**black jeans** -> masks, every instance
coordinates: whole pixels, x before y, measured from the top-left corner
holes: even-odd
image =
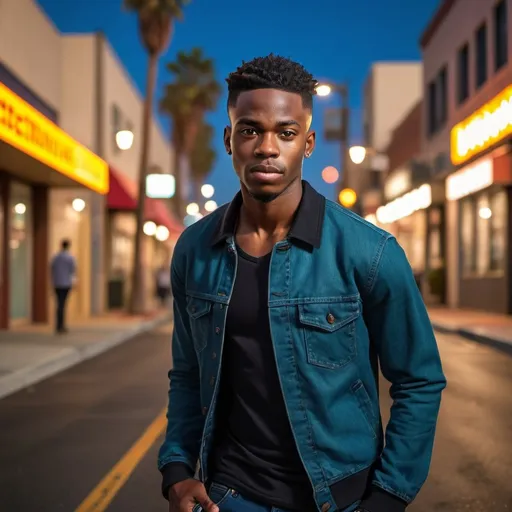
[[[65,330],[65,307],[70,288],[55,288],[56,298],[56,331],[61,332]]]

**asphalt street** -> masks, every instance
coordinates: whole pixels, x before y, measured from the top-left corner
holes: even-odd
[[[141,437],[166,405],[167,373],[170,362],[170,326],[140,336],[96,358],[0,401],[0,512],[75,512],[86,498]],[[437,335],[449,384],[444,394],[430,476],[415,502],[407,509],[413,512],[464,512],[512,511],[512,357],[488,347],[453,336]],[[119,489],[106,509],[110,512],[166,512],[167,506],[160,493],[160,478],[156,468],[156,458],[162,435],[156,435],[126,481],[119,480]],[[381,408],[386,411],[391,403],[384,395]]]

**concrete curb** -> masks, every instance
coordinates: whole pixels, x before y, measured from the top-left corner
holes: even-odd
[[[168,322],[172,319],[172,314],[170,313],[158,317],[148,321],[143,321],[132,328],[107,336],[104,342],[98,343],[92,345],[79,347],[63,347],[59,354],[48,359],[40,361],[36,365],[20,369],[16,372],[10,373],[0,378],[0,399],[57,374],[69,368],[103,353],[145,332],[151,331],[155,328]]]
[[[451,334],[458,335],[468,340],[487,345],[502,351],[512,356],[512,344],[507,340],[501,339],[497,337],[492,337],[479,331],[478,328],[474,329],[469,329],[461,327],[449,327],[432,321],[432,325],[435,331],[445,334]]]

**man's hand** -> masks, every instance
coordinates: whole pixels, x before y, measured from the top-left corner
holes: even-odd
[[[203,483],[195,479],[187,479],[172,486],[169,491],[169,512],[191,512],[196,504],[200,505],[204,512],[219,512],[219,509],[208,496],[206,489]]]

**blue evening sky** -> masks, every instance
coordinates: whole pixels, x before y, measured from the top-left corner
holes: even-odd
[[[387,61],[420,60],[419,37],[437,7],[439,0],[421,0],[405,2],[401,0],[263,0],[248,2],[241,0],[193,0],[185,9],[184,21],[177,23],[169,49],[160,62],[156,95],[158,100],[169,77],[164,63],[173,60],[178,50],[189,50],[195,46],[202,47],[206,55],[214,59],[218,78],[224,87],[224,78],[243,61],[273,52],[299,61],[319,79],[349,83],[350,90],[351,124],[351,143],[361,142],[362,86],[373,61]],[[139,39],[136,16],[122,10],[122,0],[38,0],[42,7],[62,32],[85,32],[103,30],[141,92],[145,90],[147,57]],[[334,186],[325,184],[321,178],[321,170],[328,165],[339,167],[339,149],[336,143],[322,141],[323,111],[325,106],[337,106],[337,98],[316,98],[314,126],[318,141],[316,152],[304,165],[304,177],[329,198],[334,198]],[[217,162],[209,180],[216,188],[215,198],[219,204],[228,202],[239,186],[229,158],[223,151],[222,132],[227,120],[225,105],[227,94],[222,94],[217,111],[208,115],[208,120],[216,129]],[[169,121],[161,117],[161,126],[169,134]]]

